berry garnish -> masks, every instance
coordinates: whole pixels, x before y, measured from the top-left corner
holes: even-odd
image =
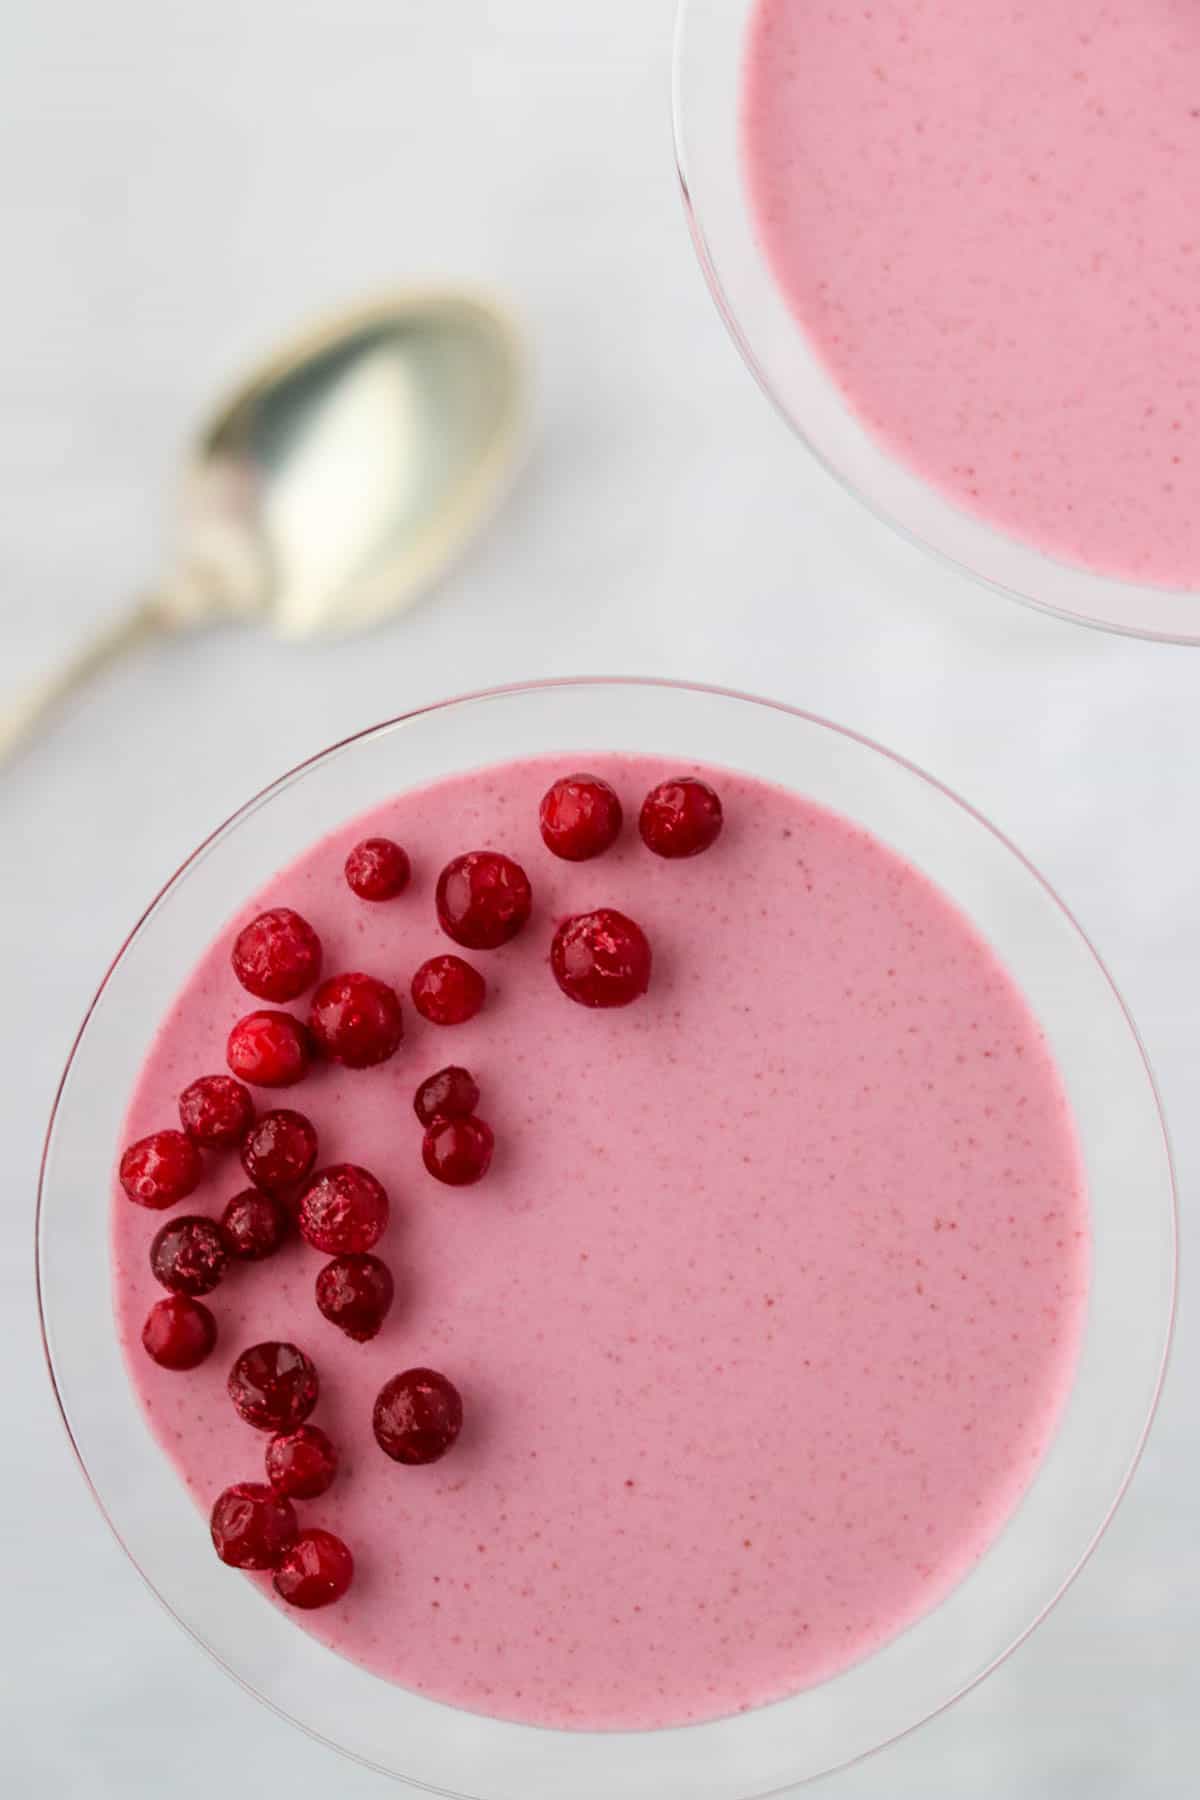
[[[657,855],[671,859],[686,858],[700,853],[710,847],[722,830],[723,816],[720,798],[708,784],[694,777],[683,777],[662,782],[646,796],[639,818],[640,833],[647,847]]]
[[[607,850],[619,835],[622,823],[622,809],[616,793],[608,783],[591,774],[579,773],[558,779],[544,795],[540,804],[539,819],[542,838],[549,850],[560,858],[574,862],[589,860]]]
[[[427,1464],[440,1458],[455,1443],[462,1425],[463,1410],[459,1392],[445,1376],[430,1369],[414,1368],[392,1377],[379,1392],[373,1411],[373,1431],[380,1446],[392,1460],[409,1465]]]
[[[473,1113],[480,1099],[480,1089],[468,1070],[455,1066],[448,1066],[425,1080],[417,1089],[414,1099],[414,1109],[421,1124],[428,1127],[440,1119],[463,1118]]]
[[[477,851],[455,857],[442,871],[436,889],[437,915],[443,930],[456,942],[471,949],[494,949],[512,939],[528,921],[532,903],[531,887],[525,872],[512,859],[492,851]]]
[[[330,1059],[352,1069],[368,1068],[384,1061],[394,1053],[402,1039],[403,1027],[400,1001],[392,987],[364,973],[351,972],[334,976],[321,983],[313,997],[309,1025],[318,1046]]]
[[[196,1187],[201,1177],[202,1169],[200,1154],[191,1138],[181,1131],[169,1129],[159,1131],[136,1142],[124,1151],[120,1161],[119,1178],[128,1198],[138,1204],[154,1210],[162,1210],[186,1198]]]
[[[414,1004],[418,1012],[430,1022],[444,1026],[462,1023],[474,1016],[482,1007],[486,992],[486,981],[473,967],[455,955],[449,954],[431,958],[420,966],[413,977],[411,989]]]
[[[310,1499],[318,1497],[330,1487],[337,1472],[338,1454],[331,1440],[319,1427],[305,1423],[292,1431],[274,1436],[267,1445],[265,1460],[267,1477],[274,1491],[292,1499]]]
[[[305,1610],[315,1609],[335,1602],[344,1596],[353,1579],[354,1565],[352,1554],[344,1542],[334,1534],[318,1527],[302,1532],[282,1557],[274,1577],[275,1590],[287,1603]]]
[[[322,949],[318,935],[300,915],[288,908],[272,908],[259,915],[238,934],[231,953],[233,970],[240,984],[256,997],[279,1003],[295,999],[316,980],[320,973]]]
[[[142,1343],[147,1353],[160,1366],[173,1371],[186,1371],[194,1368],[204,1361],[215,1345],[217,1333],[216,1321],[207,1307],[187,1297],[172,1295],[157,1302],[150,1310],[142,1329]]]
[[[221,1224],[230,1253],[240,1261],[258,1261],[272,1255],[286,1239],[290,1222],[287,1210],[278,1197],[252,1188],[235,1195],[228,1203],[222,1216]]]
[[[179,1096],[179,1114],[182,1128],[195,1143],[209,1148],[223,1148],[237,1145],[254,1115],[253,1100],[247,1088],[230,1075],[208,1075],[193,1081]]]
[[[310,1359],[292,1343],[269,1341],[252,1346],[237,1358],[228,1378],[228,1393],[239,1415],[249,1424],[259,1429],[278,1432],[290,1429],[303,1422],[315,1406],[318,1394],[318,1376]]]
[[[387,838],[373,837],[362,841],[351,850],[345,861],[345,877],[352,891],[361,899],[374,902],[386,901],[399,895],[408,884],[411,872],[409,857],[402,847]]]
[[[387,1226],[389,1215],[389,1200],[383,1185],[365,1169],[351,1164],[338,1164],[320,1171],[310,1180],[300,1199],[297,1217],[301,1234],[310,1246],[330,1256],[366,1252],[374,1246]]]
[[[246,1173],[257,1187],[269,1193],[281,1193],[303,1181],[311,1171],[316,1161],[318,1142],[316,1130],[307,1117],[294,1110],[282,1108],[265,1112],[248,1131],[242,1143],[241,1160]]]
[[[220,1282],[227,1268],[228,1252],[221,1228],[212,1220],[201,1216],[184,1216],[168,1221],[154,1237],[150,1249],[150,1264],[155,1279],[174,1293],[197,1297],[212,1291]]]
[[[562,991],[578,1003],[595,1009],[628,1005],[646,992],[651,974],[651,948],[639,925],[615,909],[603,908],[567,919],[557,930],[551,949],[551,968]]]
[[[244,1016],[231,1030],[227,1045],[227,1062],[234,1074],[254,1085],[269,1087],[290,1086],[301,1080],[308,1071],[310,1048],[308,1035],[302,1022],[291,1014],[282,1011],[260,1010]]]
[[[481,1119],[472,1116],[464,1118],[437,1119],[425,1132],[422,1150],[425,1166],[430,1174],[447,1185],[462,1186],[475,1183],[486,1173],[492,1157],[494,1137],[490,1127]]]
[[[212,1542],[221,1561],[236,1568],[262,1570],[275,1569],[296,1539],[298,1521],[289,1499],[262,1483],[240,1482],[224,1490],[213,1506],[210,1521]]]
[[[386,1264],[371,1254],[349,1254],[336,1257],[319,1272],[315,1286],[316,1303],[323,1316],[356,1342],[366,1342],[377,1335],[392,1304],[394,1293],[393,1278]]]

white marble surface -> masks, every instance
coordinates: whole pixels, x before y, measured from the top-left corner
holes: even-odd
[[[538,451],[519,492],[485,543],[430,604],[375,638],[314,654],[231,632],[147,653],[100,686],[0,782],[4,1026],[0,1489],[0,1788],[24,1800],[263,1793],[381,1800],[388,1787],[277,1721],[209,1664],[136,1582],[89,1499],[58,1427],[39,1355],[31,1267],[32,1187],[51,1092],[83,1008],[131,920],[185,852],[254,788],[335,736],[414,704],[488,681],[595,670],[692,675],[797,701],[875,735],[951,781],[1016,838],[1067,898],[1103,949],[1142,1026],[1174,1127],[1186,1225],[1200,1163],[1197,1087],[1200,837],[1190,778],[1200,755],[1200,654],[1103,638],[1029,614],[951,577],[877,527],[810,465],[767,408],[723,335],[690,253],[674,183],[667,109],[671,0],[564,6],[554,0],[126,1],[117,8],[12,0],[0,19],[0,189],[5,242],[0,383],[0,678],[30,676],[153,570],[169,465],[183,430],[214,382],[308,309],[401,275],[462,275],[493,279],[518,303],[536,340],[542,377]],[[1198,1789],[1200,1618],[1200,1320],[1186,1286],[1173,1370],[1152,1446],[1127,1502],[1089,1569],[1036,1638],[966,1702],[888,1754],[829,1785],[844,1800],[1181,1800]]]

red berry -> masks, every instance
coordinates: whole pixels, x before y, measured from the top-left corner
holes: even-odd
[[[369,1253],[338,1256],[319,1272],[315,1285],[316,1303],[323,1316],[356,1342],[366,1342],[377,1335],[392,1304],[394,1293],[393,1278],[386,1264]]]
[[[242,1142],[241,1161],[246,1173],[254,1184],[264,1191],[277,1194],[303,1181],[312,1170],[317,1156],[318,1142],[316,1130],[306,1116],[282,1107],[264,1113],[250,1129]]]
[[[187,1197],[197,1186],[202,1174],[201,1155],[192,1140],[181,1131],[169,1129],[157,1132],[138,1141],[125,1150],[120,1160],[119,1179],[128,1198],[138,1204],[154,1210],[162,1210]]]
[[[249,1424],[261,1430],[283,1431],[300,1424],[312,1411],[318,1397],[318,1378],[311,1360],[292,1343],[269,1341],[252,1346],[238,1357],[228,1379],[228,1393],[239,1415]]]
[[[233,1567],[258,1570],[275,1569],[298,1535],[296,1515],[289,1499],[278,1494],[265,1483],[241,1482],[227,1488],[219,1496],[212,1509],[210,1527],[213,1544],[221,1561]]]
[[[457,1390],[445,1376],[430,1369],[414,1368],[392,1377],[378,1393],[373,1412],[373,1431],[380,1446],[391,1459],[407,1465],[427,1464],[441,1458],[459,1436],[463,1418],[462,1400]]]
[[[150,1264],[155,1279],[172,1292],[197,1297],[212,1291],[220,1282],[227,1268],[228,1252],[221,1229],[213,1220],[200,1216],[183,1216],[169,1221],[155,1235],[150,1248]]]
[[[494,1143],[493,1132],[484,1121],[475,1117],[439,1119],[427,1129],[423,1142],[423,1159],[428,1172],[444,1183],[455,1186],[471,1185],[483,1177],[490,1164]]]
[[[623,816],[619,799],[609,783],[592,774],[578,773],[558,779],[545,794],[540,804],[539,819],[542,838],[549,850],[561,858],[573,862],[588,860],[606,851],[620,834]]]
[[[366,1252],[374,1246],[387,1226],[389,1215],[389,1200],[383,1185],[365,1169],[350,1163],[331,1166],[317,1173],[306,1186],[299,1203],[298,1222],[301,1234],[309,1245],[329,1256]]]
[[[430,959],[421,965],[412,979],[412,998],[418,1012],[430,1022],[445,1026],[465,1022],[478,1013],[484,1002],[487,987],[484,978],[472,967],[455,955],[442,955]]]
[[[253,1100],[247,1088],[240,1082],[227,1075],[203,1076],[192,1083],[179,1095],[179,1113],[182,1128],[195,1143],[211,1148],[227,1148],[238,1143],[254,1115]]]
[[[290,1086],[301,1080],[308,1071],[310,1044],[303,1022],[283,1011],[261,1010],[245,1016],[232,1028],[227,1045],[227,1062],[233,1072],[251,1084],[268,1087]]]
[[[533,898],[528,878],[518,864],[500,853],[479,851],[461,855],[449,863],[439,877],[436,892],[437,916],[444,932],[459,944],[472,949],[494,949],[512,939],[528,921]]]
[[[281,1598],[291,1605],[308,1610],[334,1603],[345,1595],[353,1579],[354,1565],[352,1554],[344,1542],[334,1534],[318,1527],[302,1533],[284,1555],[274,1576],[274,1585]]]
[[[287,1237],[290,1220],[286,1209],[278,1197],[255,1189],[247,1189],[235,1196],[226,1204],[221,1223],[230,1253],[241,1261],[257,1261],[266,1258],[279,1249]]]
[[[386,901],[399,895],[408,884],[411,871],[409,857],[402,847],[387,838],[373,837],[362,841],[351,850],[345,862],[345,875],[348,885],[359,898],[374,902]]]
[[[695,856],[710,847],[722,830],[723,814],[720,799],[707,783],[691,776],[662,782],[648,794],[641,809],[638,828],[648,849],[665,858],[674,859]]]
[[[400,1001],[393,988],[366,974],[351,972],[332,977],[321,983],[313,997],[309,1023],[312,1034],[320,1048],[332,1060],[352,1069],[362,1069],[384,1062],[395,1052],[404,1033]]]
[[[304,1423],[293,1431],[274,1436],[267,1445],[265,1460],[267,1477],[274,1491],[291,1499],[310,1499],[318,1497],[330,1487],[337,1472],[338,1454],[331,1440],[319,1427]]]
[[[472,1114],[480,1099],[480,1089],[467,1070],[450,1065],[426,1079],[417,1090],[414,1100],[414,1109],[421,1124],[428,1127],[440,1119],[462,1118]]]
[[[159,1301],[151,1308],[142,1330],[142,1340],[145,1350],[156,1363],[169,1370],[183,1371],[195,1368],[210,1354],[216,1342],[217,1330],[215,1319],[207,1307],[187,1297],[172,1295]]]
[[[278,1003],[295,999],[319,977],[322,957],[321,941],[316,932],[300,915],[288,908],[279,907],[261,913],[237,935],[231,955],[234,972],[240,984],[256,997]]]
[[[639,925],[621,913],[608,907],[566,919],[555,934],[551,950],[551,968],[562,991],[578,1003],[595,1009],[628,1005],[646,992],[651,972],[651,948]]]

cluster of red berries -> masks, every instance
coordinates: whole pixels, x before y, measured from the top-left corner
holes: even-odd
[[[275,1253],[293,1230],[329,1260],[316,1276],[315,1297],[321,1314],[356,1342],[377,1336],[394,1300],[392,1271],[374,1252],[390,1218],[388,1193],[372,1172],[348,1162],[317,1169],[318,1132],[303,1112],[277,1107],[258,1115],[248,1085],[282,1088],[302,1080],[317,1055],[354,1071],[376,1066],[394,1055],[404,1034],[400,999],[392,987],[365,972],[349,971],[321,980],[322,943],[312,925],[288,907],[263,911],[238,933],[230,955],[235,976],[248,993],[273,1005],[240,1018],[228,1037],[228,1074],[201,1076],[178,1096],[180,1129],[160,1130],[128,1147],[120,1160],[120,1182],[132,1202],[162,1211],[192,1195],[203,1175],[202,1152],[236,1148],[251,1185],[234,1195],[218,1220],[192,1213],[164,1223],[150,1245],[150,1267],[168,1295],[151,1308],[141,1335],[147,1353],[167,1370],[192,1370],[213,1351],[217,1322],[203,1302],[237,1262],[259,1262]],[[229,1377],[229,1397],[247,1423],[270,1432],[265,1483],[239,1483],[221,1493],[212,1512],[212,1538],[221,1560],[243,1568],[274,1569],[277,1591],[297,1607],[321,1606],[343,1596],[353,1575],[353,1557],[342,1541],[323,1529],[299,1532],[292,1501],[322,1495],[337,1473],[337,1452],[324,1431],[305,1422],[317,1401],[318,1378],[311,1360],[292,1343],[255,1344],[239,1356]],[[651,970],[651,947],[638,924],[607,906],[563,920],[550,946],[551,971],[564,994],[588,1008],[624,1006],[647,992]],[[522,867],[497,851],[458,855],[443,869],[436,885],[436,916],[447,937],[471,951],[496,950],[522,931],[532,912],[532,888]],[[450,1065],[422,1082],[414,1097],[427,1172],[449,1186],[473,1185],[488,1171],[494,1147],[493,1131],[476,1113],[480,1091],[469,1071]],[[445,1454],[459,1434],[463,1405],[453,1385],[439,1372],[416,1368],[393,1377],[376,1398],[372,1422],[379,1446],[398,1463],[420,1464]],[[622,806],[611,785],[594,775],[575,774],[556,781],[540,802],[539,829],[549,851],[570,862],[588,861],[609,849],[622,831]],[[638,830],[650,851],[667,858],[693,857],[713,844],[723,824],[720,799],[704,781],[685,776],[656,786],[641,805]],[[411,980],[412,1001],[422,1017],[440,1026],[462,1023],[479,1013],[486,996],[485,978],[464,959],[450,953],[427,959]],[[359,898],[376,904],[402,894],[412,876],[408,855],[387,838],[358,843],[345,861],[346,882]],[[306,1021],[281,1009],[315,984]]]

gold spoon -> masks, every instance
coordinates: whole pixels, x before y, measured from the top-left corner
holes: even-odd
[[[6,759],[54,707],[120,654],[157,635],[231,619],[264,619],[280,638],[292,640],[358,631],[408,607],[442,573],[487,519],[512,479],[525,440],[529,386],[524,348],[514,322],[496,302],[466,290],[429,288],[399,292],[324,319],[281,346],[228,395],[193,442],[183,473],[180,542],[165,580],[93,636],[78,653],[0,711],[0,762]]]

